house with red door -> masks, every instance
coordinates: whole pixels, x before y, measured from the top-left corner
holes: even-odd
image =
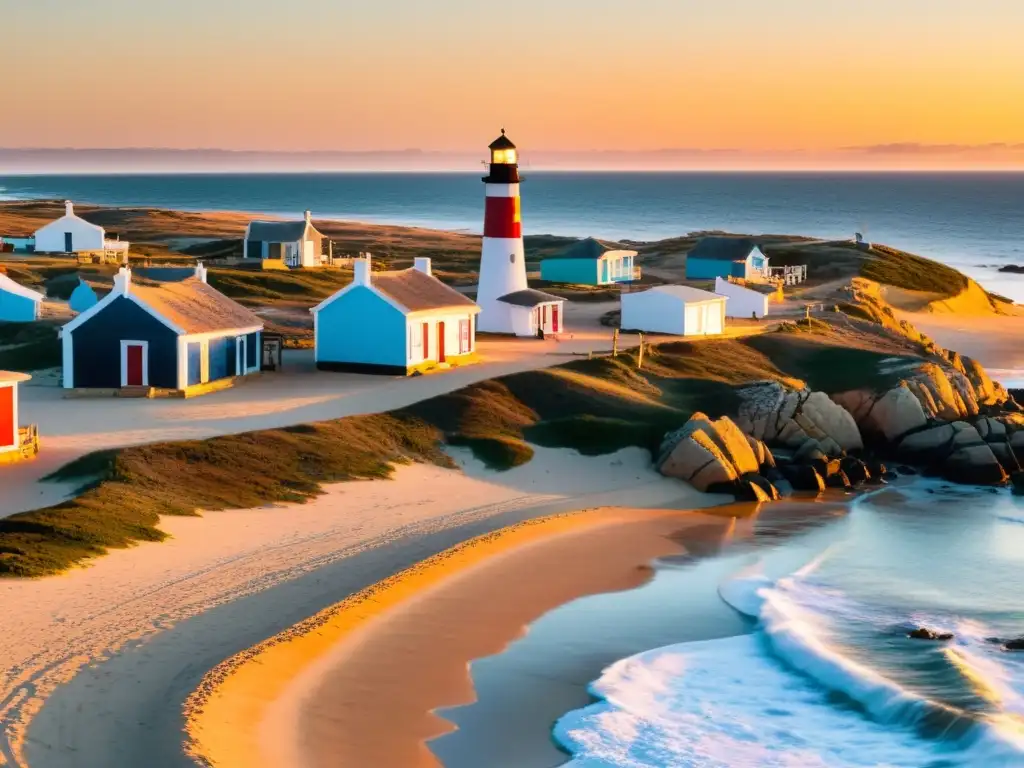
[[[130,268],[122,267],[115,277],[113,291],[60,329],[63,352],[63,386],[68,389],[120,390],[146,388],[195,395],[261,370],[263,321],[254,313],[208,285],[206,268],[200,263],[191,278],[175,282],[161,283],[133,281]]]
[[[35,426],[21,426],[19,418],[19,384],[32,378],[27,374],[0,370],[0,464],[33,457],[38,453],[38,437]]]
[[[416,258],[411,269],[373,272],[370,255],[353,261],[354,274],[353,281],[311,310],[314,320],[316,367],[326,370],[407,375],[413,373],[465,364],[476,360],[476,317],[480,310],[475,302],[433,276],[430,258]]]

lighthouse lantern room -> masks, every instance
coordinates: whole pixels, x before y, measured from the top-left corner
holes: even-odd
[[[501,135],[489,146],[490,156],[489,173],[483,179],[485,186],[485,216],[477,301],[481,309],[477,328],[482,332],[522,335],[539,335],[561,331],[562,306],[564,301],[559,297],[528,289],[521,220],[520,183],[517,148],[502,129]]]

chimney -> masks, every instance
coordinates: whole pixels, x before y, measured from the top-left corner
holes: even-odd
[[[131,278],[131,271],[129,267],[122,266],[114,277],[114,290],[126,296],[130,294]]]
[[[207,270],[202,262],[198,262],[195,271],[195,277],[203,283],[207,283]]]
[[[357,259],[353,261],[353,269],[354,271],[353,284],[367,286],[371,285],[371,256],[368,252],[364,257]]]
[[[431,257],[414,257],[414,269],[423,273],[429,276],[432,275],[431,261]]]
[[[73,216],[74,214],[73,203],[70,201],[65,201],[65,208],[67,216]]]
[[[307,209],[304,213],[305,222],[308,224],[312,223],[311,222],[311,211]]]

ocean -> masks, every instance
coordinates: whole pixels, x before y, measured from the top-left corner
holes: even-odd
[[[598,173],[525,171],[522,192],[525,233],[649,240],[673,237],[692,231],[713,229],[746,233],[800,234],[828,239],[850,238],[860,230],[868,239],[928,256],[965,271],[987,288],[1024,303],[1024,276],[998,273],[998,266],[1024,261],[1024,173]],[[0,199],[55,198],[115,206],[149,206],[188,210],[236,210],[297,216],[309,208],[316,217],[414,225],[479,233],[482,223],[482,185],[478,173],[284,173],[254,174],[0,176]]]
[[[754,539],[741,539],[713,557],[655,563],[655,578],[641,589],[580,599],[543,616],[503,653],[472,663],[477,702],[440,713],[460,729],[430,743],[447,768],[486,764],[494,768],[563,765],[576,768],[1010,768],[1024,765],[1024,652],[1007,652],[994,639],[1024,636],[1024,501],[928,479],[860,498],[845,516],[816,516],[812,506],[788,521],[758,518]],[[543,701],[572,699],[564,691],[596,664],[604,670],[587,685],[594,702],[563,713],[553,725],[553,739],[569,756],[566,762],[532,755],[520,744],[503,742],[502,731],[512,729],[521,744],[529,741],[522,720]],[[955,635],[949,643],[910,639],[906,634],[921,626]],[[615,656],[647,642],[646,650]]]

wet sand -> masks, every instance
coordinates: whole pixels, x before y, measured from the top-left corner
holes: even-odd
[[[657,557],[712,549],[735,525],[732,514],[753,514],[754,508],[732,506],[707,513],[610,508],[529,521],[465,543],[358,594],[300,626],[239,656],[211,675],[193,702],[189,726],[194,752],[218,766],[377,766],[381,768],[423,768],[441,765],[424,742],[453,728],[431,710],[472,702],[474,695],[468,667],[472,660],[501,651],[533,621],[551,609],[585,595],[634,588],[646,582],[653,572],[648,563]]]

